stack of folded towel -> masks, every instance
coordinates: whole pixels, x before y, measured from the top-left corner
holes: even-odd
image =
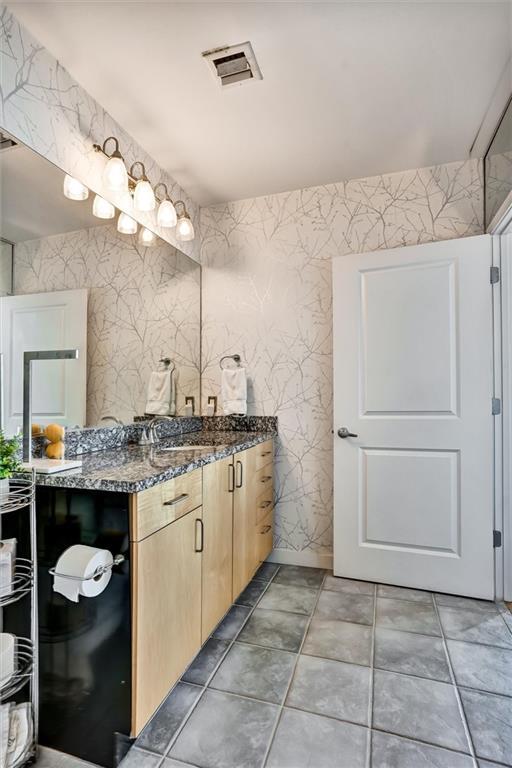
[[[243,415],[247,415],[247,386],[246,369],[241,366],[236,368],[225,368],[222,370],[221,389],[223,404],[223,410],[226,415],[230,414]]]
[[[176,377],[174,371],[153,371],[150,375],[145,413],[153,415],[170,415],[172,416],[176,414]]]
[[[0,767],[10,768],[28,758],[32,750],[33,744],[33,725],[31,704],[27,703],[16,704],[10,703],[0,706]]]
[[[15,559],[16,555],[16,539],[8,539],[6,540],[0,541],[0,596],[4,596],[12,592],[13,585]]]

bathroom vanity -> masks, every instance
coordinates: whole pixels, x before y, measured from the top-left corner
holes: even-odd
[[[149,448],[130,445],[83,455],[82,470],[40,478],[37,493],[39,550],[41,655],[41,743],[105,766],[112,766],[124,737],[137,736],[272,549],[274,436],[272,432],[205,431],[185,434],[179,440],[168,438]],[[115,567],[109,585],[100,596],[73,603],[53,591],[49,571],[65,548],[78,543],[109,549],[113,555],[124,554],[125,562]]]

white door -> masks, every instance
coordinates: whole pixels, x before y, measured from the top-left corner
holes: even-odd
[[[491,237],[482,236],[335,258],[333,266],[334,318],[334,440],[335,511],[334,516],[334,574],[341,576],[486,598],[494,598],[494,568],[493,541],[492,292],[490,284]],[[344,426],[358,437],[339,438],[337,431]]]
[[[79,348],[79,359],[71,361],[33,361],[32,366],[32,410],[33,422],[42,424],[57,423],[72,426],[84,426],[86,415],[87,298],[87,289],[73,290],[14,296],[0,298],[0,351],[3,355],[3,374],[4,429],[7,435],[15,434],[18,427],[22,427],[23,383],[23,352],[28,351]]]

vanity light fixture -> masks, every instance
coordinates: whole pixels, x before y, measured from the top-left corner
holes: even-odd
[[[124,161],[124,159],[119,150],[119,142],[114,136],[110,136],[104,141],[102,146],[95,144],[93,146],[96,151],[100,151],[109,158],[103,172],[103,181],[107,189],[118,192],[128,190],[128,175]],[[114,151],[110,154],[106,151],[106,146],[109,141],[115,141],[115,146]]]
[[[193,240],[195,235],[193,225],[185,206],[184,202],[180,200],[175,203],[175,207],[182,205],[182,211],[177,215],[176,234],[176,238],[181,242]]]
[[[100,196],[96,194],[93,203],[93,207],[92,211],[94,216],[103,219],[110,219],[114,218],[115,214],[115,207],[111,203]]]
[[[125,213],[121,212],[118,219],[117,225],[117,229],[120,233],[125,234],[135,234],[137,231],[137,222]]]
[[[157,238],[155,233],[145,227],[142,227],[139,232],[138,241],[140,245],[147,247],[151,247],[155,246],[157,242]]]
[[[157,212],[157,224],[163,228],[171,228],[176,226],[177,218],[175,207],[169,195],[166,183],[160,182],[154,189],[156,200],[160,203]],[[161,186],[164,190],[164,197],[158,197],[158,190]]]
[[[89,191],[88,188],[75,178],[67,174],[66,173],[63,184],[63,192],[66,197],[72,200],[82,201],[87,199],[89,195]]]
[[[130,176],[136,180],[133,196],[134,209],[143,212],[148,212],[154,210],[156,203],[155,194],[147,177],[144,164],[140,161],[135,161],[130,168]],[[142,170],[140,178],[136,178],[134,172],[134,168],[139,165]]]

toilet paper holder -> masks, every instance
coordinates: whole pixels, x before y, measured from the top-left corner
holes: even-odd
[[[49,574],[52,576],[71,580],[82,581],[94,580],[100,577],[112,568],[121,564],[125,561],[125,556],[121,554],[117,554],[113,559],[113,563],[103,566],[99,566],[94,573],[84,579],[83,577],[57,573],[55,567],[49,569]]]

